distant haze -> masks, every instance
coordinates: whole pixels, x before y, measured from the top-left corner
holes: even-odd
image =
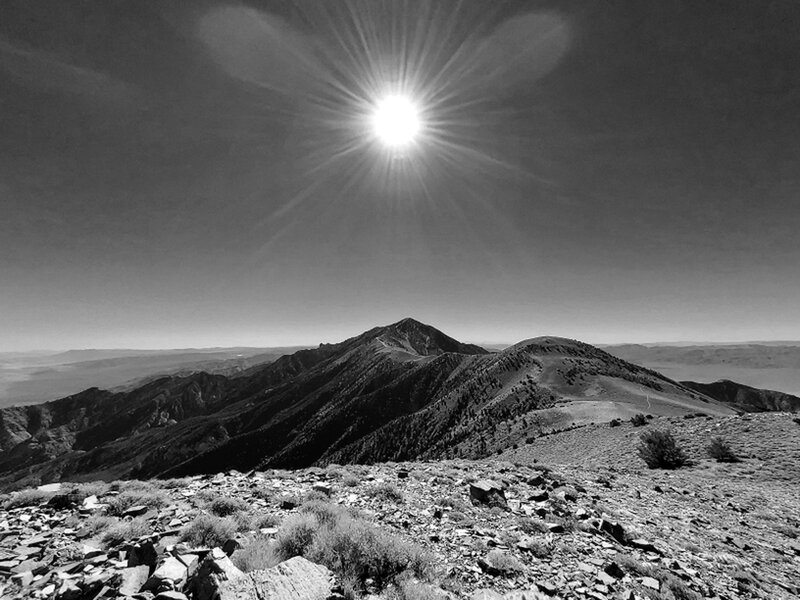
[[[800,4],[794,0],[687,3],[679,0],[528,2],[368,0],[169,3],[152,0],[119,3],[8,0],[0,13],[0,351],[84,348],[273,347],[337,341],[410,315],[458,339],[492,345],[544,334],[599,343],[800,339]],[[417,65],[411,86],[426,91],[430,138],[405,155],[392,155],[363,141],[359,111],[407,65]]]

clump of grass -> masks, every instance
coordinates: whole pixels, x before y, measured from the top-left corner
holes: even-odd
[[[239,498],[222,496],[222,497],[217,496],[211,500],[206,504],[206,508],[213,514],[220,517],[225,517],[234,515],[246,511],[249,507],[247,503]]]
[[[123,491],[117,495],[104,499],[108,505],[107,514],[114,516],[121,516],[130,508],[134,506],[144,506],[157,509],[165,506],[169,504],[169,498],[163,491],[153,488],[146,490],[135,489]]]
[[[711,458],[713,458],[718,462],[733,463],[741,461],[724,438],[720,437],[717,437],[712,439],[706,450]]]
[[[439,498],[438,504],[443,507],[448,507],[453,509],[458,510],[464,511],[469,509],[469,505],[464,501],[458,498],[451,496],[448,496]]]
[[[92,496],[102,497],[110,491],[111,486],[108,482],[100,481],[95,481],[91,482],[84,482],[73,484],[70,493],[75,494],[79,497],[81,501],[86,498]]]
[[[312,501],[303,504],[300,508],[301,513],[313,514],[318,520],[321,525],[328,525],[333,523],[338,519],[348,514],[348,510],[339,505],[330,502]]]
[[[200,515],[182,529],[180,536],[181,540],[186,542],[194,546],[215,547],[220,546],[235,536],[237,530],[237,526],[236,522],[229,518],[224,518],[207,515]]]
[[[232,559],[233,562],[241,571],[248,572],[267,569],[279,564],[280,561],[275,552],[272,544],[269,539],[263,536],[258,536],[243,548],[239,549],[233,554]]]
[[[281,519],[277,515],[269,513],[264,513],[254,518],[253,524],[256,529],[272,528],[277,527],[280,523]]]
[[[27,489],[12,493],[3,504],[4,510],[10,510],[24,507],[37,506],[47,501],[55,495],[53,492],[47,492],[35,489]]]
[[[621,426],[622,423],[620,419],[616,418],[614,419],[612,419],[609,423],[609,427],[616,427]]]
[[[294,556],[303,556],[312,561],[326,566],[335,572],[341,580],[355,581],[362,590],[367,579],[372,579],[380,588],[407,570],[420,577],[427,576],[431,560],[425,552],[414,545],[349,514],[346,510],[334,505],[324,506],[315,502],[305,506],[304,511],[287,517],[279,530],[274,547],[274,552],[278,559],[285,560]]]
[[[664,590],[672,594],[672,597],[676,600],[701,600],[702,596],[690,588],[682,581],[677,577],[671,574],[666,574],[662,580],[661,580]]]
[[[643,433],[640,437],[640,444],[638,448],[639,455],[645,462],[649,468],[653,469],[657,468],[664,469],[676,469],[686,465],[688,460],[682,450],[678,446],[670,431],[655,430]]]
[[[346,487],[357,487],[360,483],[360,479],[352,474],[345,474],[341,480],[341,484]]]
[[[658,578],[659,573],[657,569],[650,565],[639,561],[625,554],[618,554],[614,557],[614,561],[625,571],[634,573],[640,576]]]
[[[639,413],[635,415],[630,419],[631,424],[635,427],[639,427],[647,425],[648,423],[647,417],[643,413]]]
[[[129,541],[144,536],[148,535],[153,532],[147,522],[144,519],[138,518],[127,521],[122,521],[115,524],[106,529],[101,538],[103,545],[107,548],[112,548],[126,541]]]
[[[467,515],[461,511],[455,510],[446,513],[449,519],[457,525],[464,527],[470,527],[475,524],[475,520]]]
[[[499,570],[505,576],[512,576],[523,571],[525,566],[517,559],[513,556],[505,552],[498,550],[491,550],[487,556],[487,562]]]
[[[301,513],[287,516],[279,529],[276,539],[275,551],[277,556],[282,560],[286,560],[294,556],[303,556],[312,543],[316,532],[320,526],[319,520],[316,515],[309,513]]]
[[[393,502],[399,504],[404,503],[404,495],[394,484],[387,482],[383,482],[366,490],[366,494],[370,497],[378,499],[387,502]]]
[[[274,493],[272,489],[263,487],[257,487],[253,492],[253,496],[260,499],[264,500],[268,502],[272,501],[274,497]]]
[[[118,519],[111,517],[99,515],[93,515],[82,522],[82,529],[89,537],[93,537],[113,526],[120,523]]]
[[[544,534],[549,532],[547,525],[543,520],[529,517],[520,517],[517,521],[517,525],[524,533],[531,534],[539,533],[540,534]]]
[[[554,550],[554,546],[553,542],[542,540],[536,540],[530,544],[528,549],[537,559],[544,559],[550,557]]]
[[[408,570],[418,576],[424,576],[430,564],[430,559],[422,550],[410,543],[375,527],[363,520],[344,517],[318,531],[308,552],[309,560],[326,566],[346,577],[353,577],[362,583],[369,579],[373,579],[379,587],[383,587],[387,582]]]
[[[164,489],[178,489],[185,488],[191,480],[191,478],[186,477],[184,478],[173,478],[159,481],[159,485]]]

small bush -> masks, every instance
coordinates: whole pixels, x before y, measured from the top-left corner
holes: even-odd
[[[37,506],[47,501],[55,495],[53,492],[47,492],[34,489],[28,489],[12,493],[10,497],[4,502],[3,507],[6,510],[17,508],[33,506]]]
[[[686,465],[688,461],[682,450],[678,447],[676,442],[671,433],[667,431],[653,430],[642,434],[640,437],[640,444],[638,450],[640,456],[651,469],[659,468],[664,469],[676,469]]]
[[[112,548],[124,542],[148,535],[153,531],[144,519],[138,518],[127,521],[123,521],[109,527],[103,534],[101,538],[103,545],[107,548]]]
[[[552,542],[544,540],[536,540],[530,544],[528,549],[537,559],[544,559],[549,557],[553,554],[554,546]]]
[[[108,505],[107,514],[114,516],[122,516],[126,510],[134,506],[145,506],[149,508],[160,508],[169,504],[169,497],[162,491],[153,488],[146,491],[133,490],[131,491],[124,491],[115,496],[103,499]]]
[[[78,523],[75,529],[79,528],[90,537],[93,537],[119,523],[119,520],[111,517],[98,515],[92,515],[82,523]]]
[[[253,492],[253,497],[259,498],[268,502],[274,499],[274,493],[272,489],[268,488],[258,487]]]
[[[233,563],[241,570],[245,572],[268,569],[276,565],[280,562],[274,551],[273,546],[269,539],[263,536],[257,536],[251,543],[235,552],[232,557]]]
[[[373,526],[362,520],[345,517],[338,520],[331,526],[327,526],[319,530],[307,554],[308,559],[328,567],[344,577],[353,577],[363,584],[368,579],[373,579],[379,587],[383,587],[389,581],[407,570],[418,576],[425,576],[431,560],[423,551],[414,545]]]
[[[101,481],[75,483],[69,493],[76,494],[81,501],[90,496],[94,496],[101,497],[105,495],[110,491],[111,487],[109,483]]]
[[[341,484],[346,487],[357,487],[360,483],[360,479],[354,475],[350,474],[345,474],[341,480]]]
[[[663,587],[671,593],[675,600],[701,600],[702,596],[688,587],[685,583],[675,576],[671,574],[667,574],[662,580]]]
[[[647,425],[647,418],[644,414],[640,413],[635,415],[629,420],[634,427],[638,427]]]
[[[256,529],[272,528],[277,527],[280,523],[281,518],[274,514],[267,513],[257,516],[253,523]]]
[[[222,545],[228,540],[235,537],[237,525],[232,519],[216,517],[208,515],[200,515],[181,530],[180,539],[194,546],[217,547]]]
[[[226,517],[248,510],[248,504],[244,501],[238,498],[222,496],[224,497],[217,497],[208,502],[206,506],[209,511],[219,517]]]
[[[247,532],[255,529],[255,514],[248,512],[236,512],[229,518],[234,522],[237,532]]]
[[[178,489],[185,488],[191,480],[191,478],[186,477],[184,478],[173,478],[165,480],[158,482],[161,488],[166,489]]]
[[[547,525],[543,520],[526,517],[520,517],[517,522],[518,527],[525,533],[530,534],[538,533],[543,534],[550,532]]]
[[[511,555],[499,550],[491,550],[487,556],[487,561],[492,565],[501,571],[503,575],[510,576],[522,572],[524,569],[524,565],[517,559]]]
[[[422,578],[427,572],[431,561],[427,554],[419,548],[348,513],[346,509],[333,504],[313,502],[305,505],[300,513],[288,516],[280,528],[273,548],[274,556],[281,561],[296,556],[303,556],[312,561],[326,566],[336,573],[341,581],[352,581],[353,585],[362,590],[367,579],[372,579],[380,588],[403,572],[409,571]]]
[[[708,454],[718,462],[723,462],[732,463],[741,461],[739,459],[725,439],[720,437],[713,438],[707,449]]]
[[[367,495],[373,498],[388,502],[402,503],[404,499],[403,493],[393,484],[386,482],[377,485],[366,490]]]
[[[331,525],[338,519],[347,516],[347,510],[342,506],[329,502],[311,501],[303,504],[300,508],[301,513],[306,513],[313,514],[317,519],[321,525]]]
[[[609,427],[616,427],[621,426],[622,423],[620,419],[614,418],[616,419],[612,419],[609,423]]]
[[[279,530],[276,538],[275,553],[282,560],[287,560],[295,556],[303,556],[307,549],[311,546],[315,533],[320,526],[318,518],[314,514],[306,513],[289,515],[284,521]]]

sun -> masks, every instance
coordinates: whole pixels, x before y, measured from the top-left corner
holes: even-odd
[[[414,142],[419,136],[422,127],[418,108],[410,98],[404,96],[394,95],[384,98],[375,104],[371,122],[374,134],[384,145],[394,148],[404,147]]]

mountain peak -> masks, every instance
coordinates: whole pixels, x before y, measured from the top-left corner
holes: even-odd
[[[465,344],[448,336],[434,327],[423,323],[407,316],[394,324],[376,328],[363,335],[376,340],[388,347],[423,356],[433,356],[446,353],[475,354],[488,354],[486,350],[477,345]]]

